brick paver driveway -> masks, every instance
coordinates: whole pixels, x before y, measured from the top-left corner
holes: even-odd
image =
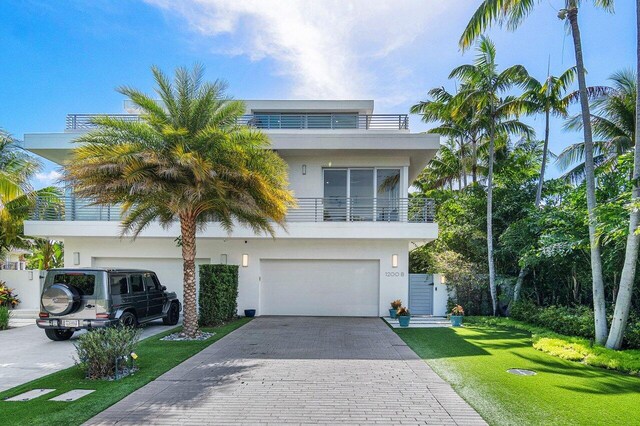
[[[234,332],[90,420],[88,424],[279,424],[285,423],[329,424],[484,424],[479,415],[424,363],[381,319],[362,318],[272,317],[260,317]]]

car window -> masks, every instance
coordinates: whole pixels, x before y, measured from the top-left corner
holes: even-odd
[[[160,290],[160,286],[158,282],[154,278],[153,274],[145,274],[144,277],[144,282],[147,289],[152,290]]]
[[[124,275],[111,275],[110,277],[111,295],[125,294],[129,293],[126,276]]]
[[[131,274],[129,278],[130,280],[131,290],[133,293],[140,292],[144,292],[144,286],[141,274]]]
[[[53,283],[63,283],[76,288],[80,295],[84,295],[89,296],[94,294],[96,277],[94,274],[87,274],[79,272],[70,272],[66,273],[58,273],[54,275]]]

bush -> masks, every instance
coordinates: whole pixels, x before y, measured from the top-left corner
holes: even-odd
[[[125,327],[117,327],[94,330],[80,336],[76,344],[77,358],[76,362],[84,369],[87,378],[92,379],[109,378],[115,376],[116,370],[116,358],[119,358],[118,365],[118,373],[122,372],[125,368],[126,364],[123,358],[128,356],[133,352],[138,343],[140,336],[140,329]]]
[[[0,330],[4,330],[8,329],[9,325],[10,312],[8,307],[6,306],[0,306]]]
[[[21,302],[17,297],[17,295],[13,293],[13,289],[8,287],[4,281],[0,281],[0,306],[7,306],[5,307],[13,308]]]
[[[237,309],[238,283],[238,265],[230,265],[218,264],[216,265],[200,265],[200,272],[199,315],[199,323],[203,326],[214,326],[230,320],[235,317]]]

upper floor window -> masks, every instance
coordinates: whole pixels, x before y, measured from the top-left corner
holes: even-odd
[[[359,125],[359,117],[357,113],[281,113],[261,112],[254,114],[247,123],[257,128],[266,129],[356,129]]]

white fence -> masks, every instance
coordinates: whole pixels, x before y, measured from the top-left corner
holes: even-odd
[[[16,305],[16,309],[35,310],[40,310],[40,297],[43,280],[39,277],[44,276],[45,271],[33,270],[0,270],[0,281],[4,281],[8,287],[14,289],[14,292],[20,300],[20,304]]]

